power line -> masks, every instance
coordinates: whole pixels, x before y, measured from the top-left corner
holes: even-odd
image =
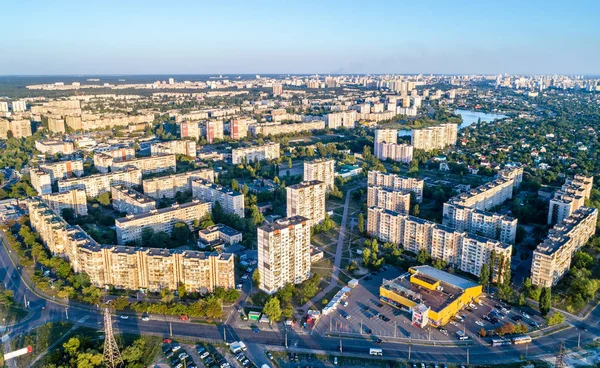
[[[105,363],[108,368],[114,368],[118,367],[123,364],[123,361],[118,347],[114,337],[111,317],[108,308],[105,308],[104,319],[104,331],[105,337],[103,358]]]

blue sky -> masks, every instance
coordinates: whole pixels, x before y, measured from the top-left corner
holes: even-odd
[[[157,1],[113,0],[97,1],[45,1],[21,0],[5,2],[1,7],[0,38],[0,75],[23,74],[123,74],[303,73],[449,73],[600,74],[600,1],[486,1],[404,1],[327,1]]]

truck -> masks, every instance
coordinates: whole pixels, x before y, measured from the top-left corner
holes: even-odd
[[[247,346],[241,341],[236,341],[238,342],[234,342],[229,345],[231,351],[234,355],[247,350]]]

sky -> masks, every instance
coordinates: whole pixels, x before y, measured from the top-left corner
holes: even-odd
[[[424,0],[361,1],[313,0],[296,1],[224,0],[218,1],[90,0],[78,1],[58,0],[50,1],[20,0],[0,3],[0,75],[149,74],[365,74],[408,73],[461,74],[600,74],[600,1],[594,0],[446,1]]]

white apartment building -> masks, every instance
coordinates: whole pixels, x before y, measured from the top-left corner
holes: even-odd
[[[132,147],[120,147],[116,148],[115,147],[99,152],[94,153],[94,166],[98,169],[100,173],[106,173],[112,170],[113,162],[118,162],[123,161],[130,160],[135,158],[135,149]]]
[[[156,209],[156,202],[151,198],[133,189],[123,185],[113,185],[111,189],[112,207],[117,211],[129,214],[140,214],[149,212]]]
[[[59,180],[74,177],[78,177],[82,176],[84,172],[83,167],[83,160],[70,160],[68,161],[62,161],[50,163],[44,163],[39,165],[40,170],[49,174],[51,179],[51,182],[54,183]]]
[[[203,179],[214,182],[215,177],[213,169],[201,169],[199,170],[191,171],[178,174],[148,179],[143,180],[143,190],[145,194],[154,199],[170,198],[174,198],[177,192],[192,191],[192,181],[198,179]]]
[[[304,122],[288,123],[260,123],[254,124],[250,126],[250,132],[255,136],[260,134],[266,137],[270,135],[273,136],[301,132],[305,131],[320,130],[325,129],[325,122],[321,120]]]
[[[191,182],[192,186],[192,193],[193,197],[205,202],[209,202],[213,204],[219,202],[225,213],[235,214],[241,217],[245,217],[244,210],[244,195],[241,193],[206,180],[204,179],[196,179]]]
[[[381,160],[390,159],[397,162],[408,163],[412,162],[414,148],[412,145],[404,144],[387,143],[381,142],[374,143],[376,155],[375,156]]]
[[[304,181],[298,184],[289,186],[286,187],[287,203],[287,217],[300,216],[309,219],[311,226],[321,222],[325,219],[326,209],[325,210],[326,189],[325,184],[321,181],[314,180],[312,181]]]
[[[296,216],[294,217],[281,219],[269,224],[263,225],[257,229],[258,252],[258,268],[261,279],[259,288],[269,294],[273,294],[288,283],[297,284],[309,279],[311,267],[310,246],[310,224],[307,218]]]
[[[130,167],[136,168],[142,171],[142,174],[150,174],[163,172],[171,170],[172,172],[176,172],[176,157],[173,153],[169,155],[136,158],[123,161],[113,162],[112,169],[114,171],[120,171]]]
[[[42,195],[42,200],[47,203],[50,208],[58,214],[61,214],[63,209],[69,208],[73,210],[75,216],[86,216],[88,212],[87,209],[87,199],[85,191],[81,189],[75,189],[63,192],[46,194]]]
[[[374,142],[377,143],[381,142],[390,143],[397,143],[398,133],[399,132],[395,129],[376,129],[374,132]]]
[[[276,159],[280,157],[280,143],[269,143],[259,146],[254,146],[242,148],[232,149],[232,163],[237,164],[241,163],[245,159],[247,162],[267,160],[271,160]]]
[[[16,100],[18,101],[13,101],[11,102],[12,110],[13,113],[22,112],[26,111],[27,107],[26,102],[22,100]]]
[[[567,179],[564,185],[555,193],[553,198],[549,201],[548,224],[550,225],[559,223],[576,211],[579,208],[585,205],[585,200],[590,198],[593,182],[593,177],[591,176],[587,177],[582,175],[576,175],[575,177]]]
[[[414,178],[403,177],[399,175],[390,173],[385,173],[378,171],[369,171],[367,177],[369,186],[376,186],[396,190],[407,190],[415,193],[417,201],[421,202],[423,198],[424,181]]]
[[[142,171],[136,168],[130,167],[122,171],[103,174],[99,174],[78,178],[72,178],[58,181],[58,191],[61,192],[67,191],[73,189],[84,189],[88,197],[95,197],[102,193],[110,191],[111,186],[120,184],[130,187],[134,185],[140,185],[141,183]]]
[[[49,140],[44,141],[36,141],[35,146],[37,150],[41,152],[46,154],[53,155],[59,153],[66,155],[74,153],[74,147],[73,142],[67,141]]]
[[[439,124],[441,125],[420,129],[415,129],[411,131],[411,144],[417,149],[421,149],[426,151],[430,151],[436,149],[442,149],[450,145],[455,145],[457,140],[458,126],[457,124]]]
[[[250,124],[255,123],[255,120],[249,119],[245,119],[238,118],[230,120],[230,130],[230,138],[236,140],[242,139],[247,137],[248,132],[248,128]]]
[[[331,129],[347,128],[350,129],[355,127],[358,120],[358,113],[354,110],[348,111],[333,113],[331,113],[326,116],[326,120],[327,126]]]
[[[151,156],[156,156],[173,154],[177,155],[178,154],[193,157],[195,157],[197,152],[196,145],[196,141],[188,140],[173,140],[171,141],[155,143],[151,145]]]
[[[219,120],[209,120],[206,124],[206,139],[209,144],[214,142],[216,138],[217,139],[221,139],[221,141],[224,137],[223,121]]]
[[[52,193],[52,182],[50,174],[38,169],[31,169],[30,172],[30,177],[31,183],[33,187],[38,193],[38,195],[42,195]]]
[[[408,216],[410,208],[410,191],[402,190],[396,190],[375,186],[369,186],[367,193],[367,207],[378,207],[393,211]]]
[[[303,177],[304,181],[312,181],[316,180],[320,181],[324,183],[328,192],[334,188],[335,176],[335,160],[331,159],[324,159],[323,158],[310,161],[305,161],[303,165],[304,172]]]
[[[192,138],[197,141],[199,139],[201,131],[198,121],[184,121],[179,124],[180,138]],[[207,113],[202,113],[207,115]]]
[[[457,205],[461,205],[465,207],[469,207],[484,211],[501,204],[507,200],[512,198],[514,179],[497,178],[492,181],[463,193],[461,193],[449,199],[448,204]]]
[[[581,207],[576,210],[568,217],[553,227],[544,241],[537,246],[533,253],[533,259],[531,269],[531,280],[533,285],[537,285],[543,287],[550,287],[555,285],[570,269],[572,257],[578,250],[586,244],[591,237],[595,234],[598,217],[598,210],[594,208],[585,207]]]
[[[123,218],[116,219],[115,226],[116,226],[117,240],[118,244],[125,244],[129,242],[136,242],[141,239],[144,228],[150,228],[156,232],[162,232],[171,233],[175,224],[179,222],[184,222],[190,227],[195,220],[203,218],[211,209],[211,204],[207,202],[201,202],[195,199],[191,202],[182,204],[175,204],[170,207],[154,210],[149,212],[136,215],[129,215]]]
[[[516,236],[517,224],[517,219],[501,214],[488,212],[469,207],[447,203],[444,203],[443,212],[443,225],[454,228],[459,231],[465,231],[471,234],[477,234],[506,243],[514,244]]]
[[[222,243],[230,245],[234,244],[239,243],[243,240],[242,233],[224,224],[216,224],[205,229],[199,230],[199,240],[204,244],[208,244],[208,245],[222,242]]]

